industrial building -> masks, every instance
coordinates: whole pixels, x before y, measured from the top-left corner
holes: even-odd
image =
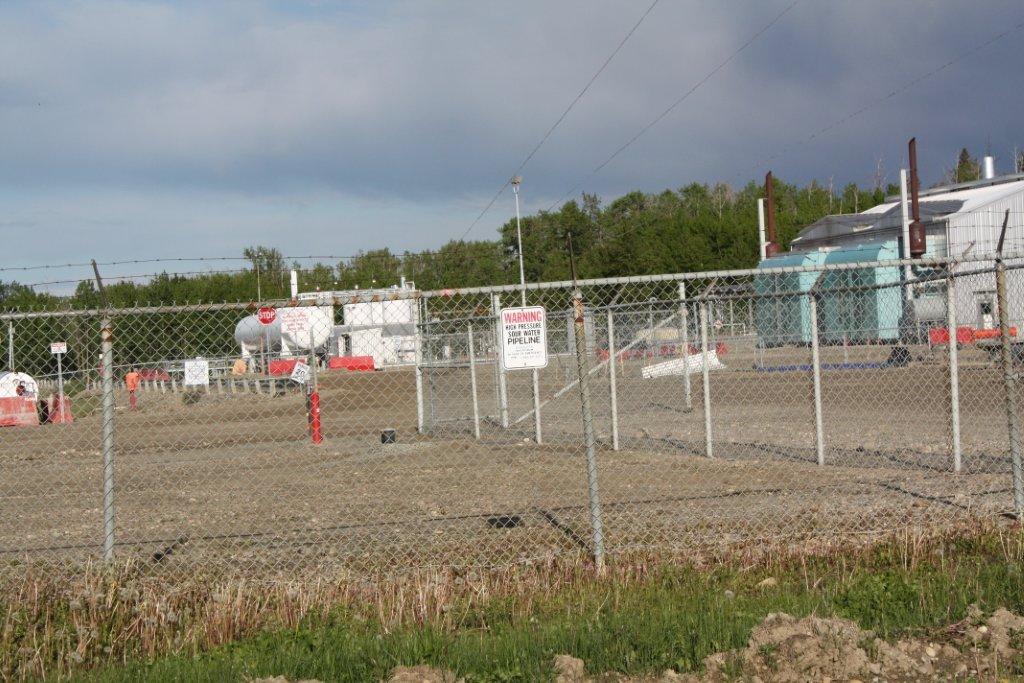
[[[414,283],[403,280],[400,285],[384,289],[361,289],[342,291],[319,291],[299,293],[296,276],[293,270],[292,281],[292,299],[295,305],[278,307],[274,321],[268,324],[261,323],[256,315],[247,316],[237,323],[234,336],[244,358],[251,364],[261,355],[284,359],[307,355],[311,347],[322,359],[372,359],[371,368],[382,368],[412,364],[416,361],[418,305]]]
[[[760,298],[755,310],[758,333],[765,346],[811,342],[809,298],[798,296],[816,285],[821,289],[861,286],[860,290],[821,298],[819,314],[819,336],[824,343],[890,343],[916,336],[929,327],[945,327],[946,295],[944,280],[905,285],[923,276],[942,274],[889,266],[830,271],[823,277],[813,267],[864,262],[890,261],[913,256],[927,258],[972,258],[971,263],[959,266],[958,273],[992,266],[1003,222],[1008,216],[1004,253],[1012,254],[1024,248],[1024,174],[996,176],[991,157],[985,157],[981,180],[916,191],[911,182],[911,190],[860,213],[827,216],[804,228],[791,242],[789,252],[773,253],[771,237],[758,268],[804,267],[808,270],[761,275],[755,279],[755,290],[761,294],[789,292],[795,296]],[[997,325],[994,279],[987,277],[962,278],[954,294],[958,324],[987,330]],[[914,203],[924,239],[914,255],[908,227],[912,222]],[[1009,289],[1024,285],[1020,271],[1009,271]],[[1024,319],[1023,310],[1010,310],[1011,319]],[[1014,306],[1020,309],[1023,298],[1013,296]]]

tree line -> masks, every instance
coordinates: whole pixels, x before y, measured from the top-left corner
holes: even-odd
[[[580,277],[600,277],[698,271],[754,267],[758,261],[757,202],[764,189],[753,182],[737,190],[725,183],[694,184],[658,193],[631,192],[604,205],[597,195],[585,194],[553,211],[541,211],[522,217],[523,256],[526,279],[531,282],[569,279],[570,273],[567,238],[571,234]],[[405,278],[423,290],[518,283],[518,248],[514,217],[500,226],[496,240],[451,240],[435,251],[395,253],[387,247],[364,252],[338,263],[290,264],[278,249],[262,246],[249,247],[243,253],[245,267],[233,271],[184,274],[165,271],[145,281],[110,282],[104,288],[113,307],[288,298],[290,289],[289,270],[298,269],[301,291],[391,287]],[[804,227],[829,214],[864,211],[898,190],[895,186],[863,188],[851,183],[837,191],[815,181],[801,187],[776,178],[773,191],[778,231],[782,249]],[[92,279],[80,281],[72,294],[64,296],[45,293],[16,282],[0,282],[0,310],[99,308],[101,299]]]

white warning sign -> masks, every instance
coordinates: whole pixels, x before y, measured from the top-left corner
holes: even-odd
[[[545,368],[548,362],[546,324],[546,312],[544,307],[536,307],[504,308],[500,314],[500,333],[502,349],[502,364],[505,370]]]
[[[209,361],[202,359],[184,360],[183,386],[209,386],[209,378],[210,374]]]
[[[290,376],[291,380],[300,384],[307,385],[310,375],[310,366],[303,360],[296,363]]]

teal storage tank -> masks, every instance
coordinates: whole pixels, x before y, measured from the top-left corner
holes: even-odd
[[[799,296],[807,293],[822,272],[809,269],[791,272],[757,274],[754,279],[754,290],[758,295],[780,294],[784,296],[760,296],[755,299],[755,325],[760,343],[765,346],[777,346],[789,344],[806,344],[811,342],[810,315],[809,303],[806,296]],[[789,252],[776,255],[761,262],[757,269],[808,267],[821,266],[824,262],[826,253],[818,251],[808,252]]]

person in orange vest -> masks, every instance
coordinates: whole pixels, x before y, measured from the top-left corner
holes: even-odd
[[[139,385],[140,376],[133,366],[125,376],[125,383],[128,390],[130,409],[134,411],[137,407],[137,402],[136,391]]]

